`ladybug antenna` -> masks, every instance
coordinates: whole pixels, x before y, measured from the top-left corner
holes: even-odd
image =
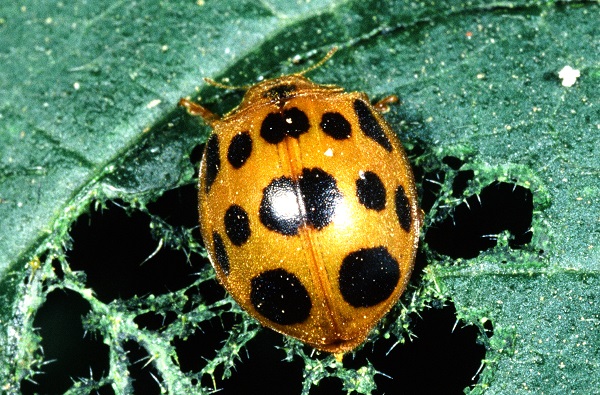
[[[321,66],[326,62],[337,52],[338,48],[337,46],[333,46],[329,51],[323,58],[316,63],[305,69],[295,74],[296,75],[303,75]],[[243,90],[247,91],[251,86],[247,85],[241,86],[237,86],[224,84],[208,77],[203,77],[204,81],[209,84],[216,87],[224,89],[233,90]]]
[[[295,74],[299,75],[303,75],[314,70],[314,69],[318,68],[324,64],[326,62],[337,52],[338,48],[337,46],[333,46],[329,51],[323,58],[316,63],[309,67]]]
[[[204,81],[209,84],[216,87],[224,89],[233,90],[247,90],[251,87],[246,85],[244,86],[236,86],[224,84],[207,77],[203,77]]]

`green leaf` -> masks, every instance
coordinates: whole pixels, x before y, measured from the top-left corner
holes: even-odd
[[[499,2],[315,1],[307,2],[267,1],[205,2],[157,2],[6,2],[0,5],[0,279],[0,360],[13,362],[0,366],[0,380],[6,393],[18,392],[20,380],[31,378],[43,359],[32,320],[48,293],[57,288],[71,288],[90,303],[92,311],[85,321],[111,348],[111,372],[101,381],[126,394],[131,388],[124,363],[118,358],[122,338],[135,338],[153,356],[164,387],[172,393],[199,391],[174,363],[170,340],[227,310],[245,317],[201,374],[211,374],[219,364],[228,376],[235,377],[233,366],[241,349],[259,330],[255,322],[242,314],[228,299],[212,307],[198,301],[196,310],[182,314],[187,321],[158,334],[140,331],[132,319],[152,308],[182,312],[186,288],[151,300],[104,304],[86,288],[85,276],[69,270],[70,226],[93,205],[117,199],[132,209],[148,213],[146,205],[170,189],[194,183],[190,152],[205,140],[208,129],[175,107],[179,97],[201,94],[203,103],[220,114],[238,104],[241,95],[206,86],[200,78],[208,76],[237,86],[302,69],[335,45],[341,47],[335,57],[310,75],[318,83],[333,83],[378,98],[397,93],[403,104],[386,115],[408,148],[415,148],[414,165],[424,171],[443,170],[448,174],[427,218],[425,231],[453,213],[455,207],[496,180],[511,182],[532,190],[534,206],[531,242],[519,250],[510,247],[510,234],[499,234],[499,244],[471,259],[451,260],[422,243],[429,264],[396,313],[400,321],[376,330],[404,336],[406,314],[422,309],[433,300],[452,300],[462,321],[479,327],[491,321],[494,331],[490,339],[482,332],[487,348],[484,371],[472,393],[594,393],[599,386],[600,344],[599,274],[600,206],[600,114],[600,46],[597,36],[599,9],[596,2],[555,2],[521,1]],[[300,356],[305,364],[305,392],[325,377],[341,377],[345,389],[370,394],[376,369],[371,365],[352,371],[330,360],[311,359],[294,341],[287,345],[287,360]],[[169,247],[202,254],[202,248],[186,230],[174,229],[152,216],[156,236]],[[446,156],[457,156],[474,175],[462,197],[452,196],[453,171],[441,163]],[[562,86],[558,74],[566,65],[581,72],[573,86]],[[212,279],[211,271],[203,270],[196,284]],[[73,394],[100,385],[78,383]],[[66,274],[60,278],[51,264],[58,264]],[[122,318],[120,328],[110,318]]]

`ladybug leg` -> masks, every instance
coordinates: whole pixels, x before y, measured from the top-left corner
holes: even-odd
[[[394,104],[399,102],[399,98],[395,95],[392,95],[385,97],[380,100],[373,105],[376,110],[380,113],[385,113],[389,111],[390,109],[389,105]]]
[[[193,116],[198,116],[202,117],[205,122],[211,126],[215,123],[214,122],[219,120],[220,116],[212,112],[199,104],[193,102],[185,98],[181,98],[178,103],[178,105],[183,107],[186,109],[187,113]]]

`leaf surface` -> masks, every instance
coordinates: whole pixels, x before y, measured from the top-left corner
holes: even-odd
[[[306,2],[270,1],[207,2],[26,2],[0,4],[0,272],[0,356],[25,363],[0,369],[0,380],[13,389],[29,374],[26,347],[37,344],[31,328],[32,318],[48,291],[40,284],[53,276],[49,263],[69,246],[68,227],[94,203],[117,199],[142,207],[170,189],[195,182],[191,150],[204,141],[209,130],[175,107],[180,96],[202,96],[202,102],[217,113],[225,113],[239,102],[240,94],[204,85],[204,75],[237,86],[305,68],[336,44],[340,49],[333,59],[310,74],[314,81],[366,92],[373,99],[398,93],[403,104],[386,115],[408,148],[420,148],[425,154],[415,157],[415,166],[429,171],[446,156],[458,157],[474,175],[462,196],[451,196],[451,170],[427,218],[426,227],[436,226],[467,198],[498,179],[530,189],[534,204],[531,242],[519,249],[511,248],[508,233],[498,234],[499,244],[471,259],[450,259],[424,245],[429,261],[421,287],[453,301],[465,323],[492,322],[494,335],[489,338],[485,369],[474,391],[488,394],[549,393],[594,393],[600,385],[599,241],[600,237],[600,116],[600,45],[597,35],[599,8],[595,2],[561,3],[529,1],[493,2],[318,1]],[[581,72],[573,86],[563,87],[557,74],[567,65]],[[359,386],[361,393],[369,393],[369,386]]]

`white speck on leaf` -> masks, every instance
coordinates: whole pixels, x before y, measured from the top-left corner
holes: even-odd
[[[570,87],[574,85],[577,79],[581,75],[579,70],[574,69],[570,66],[564,66],[560,71],[558,75],[559,77],[562,81],[562,85],[566,87]]]
[[[149,109],[153,108],[160,104],[161,102],[162,101],[158,99],[154,99],[148,103],[146,107]]]

